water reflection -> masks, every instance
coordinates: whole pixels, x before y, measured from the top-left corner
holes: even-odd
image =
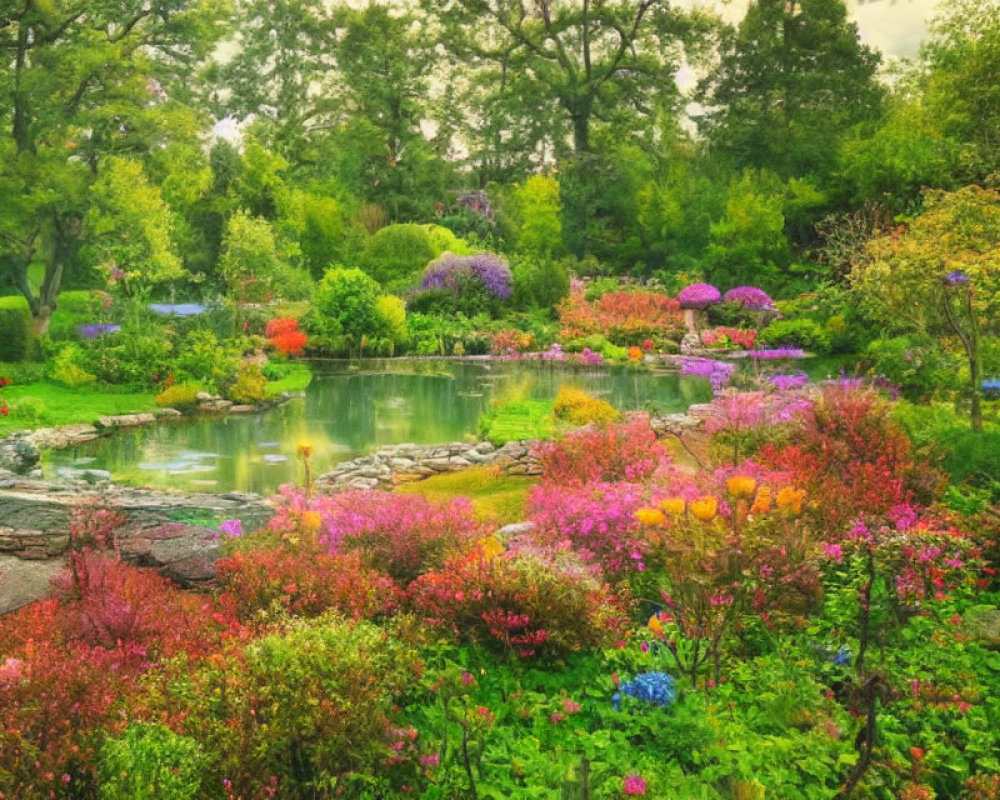
[[[315,378],[304,397],[264,414],[224,416],[165,422],[149,428],[120,432],[101,440],[46,456],[47,474],[54,474],[56,467],[86,464],[88,468],[109,470],[117,482],[203,491],[251,491],[270,494],[279,484],[301,480],[301,465],[295,457],[298,444],[312,444],[314,469],[320,471],[378,446],[408,442],[428,444],[475,438],[480,416],[493,401],[516,397],[539,399],[553,397],[562,383],[571,383],[606,399],[621,410],[655,408],[663,412],[680,411],[711,396],[707,380],[633,371],[622,368],[575,368],[539,362],[487,362],[416,360],[373,360],[350,365],[338,362],[317,363]]]

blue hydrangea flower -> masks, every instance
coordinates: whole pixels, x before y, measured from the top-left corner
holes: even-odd
[[[613,708],[620,711],[621,693],[641,701],[661,706],[667,706],[674,703],[677,695],[675,679],[669,674],[657,671],[639,674],[632,681],[624,683],[620,686],[620,692],[616,692],[612,699]]]

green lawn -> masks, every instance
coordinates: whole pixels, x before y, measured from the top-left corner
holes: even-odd
[[[431,500],[440,501],[462,496],[470,499],[477,515],[482,519],[501,525],[523,521],[525,517],[524,507],[528,492],[536,483],[536,479],[516,476],[498,476],[491,467],[473,467],[461,471],[434,476],[424,480],[397,486],[396,492],[420,494]]]
[[[43,381],[24,385],[13,384],[2,390],[0,402],[9,404],[9,416],[0,416],[0,435],[15,430],[79,423],[91,423],[101,416],[154,411],[156,407],[153,393],[132,394],[114,393],[86,387],[71,388]]]

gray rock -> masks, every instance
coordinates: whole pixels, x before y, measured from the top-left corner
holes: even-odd
[[[9,613],[29,603],[47,596],[51,590],[51,579],[63,569],[62,560],[27,561],[15,557],[0,555],[0,614]]]
[[[502,541],[507,541],[513,538],[530,533],[536,529],[536,523],[529,521],[514,523],[503,526],[493,534]]]
[[[99,428],[109,429],[127,427],[135,427],[154,423],[156,418],[150,413],[141,413],[139,414],[134,414],[99,417],[96,424]]]
[[[17,475],[24,475],[33,471],[40,462],[40,452],[38,447],[32,442],[28,433],[20,432],[8,436],[0,441],[0,469],[8,471]]]

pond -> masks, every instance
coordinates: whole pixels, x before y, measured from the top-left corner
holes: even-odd
[[[299,444],[312,444],[315,474],[380,446],[403,443],[432,444],[475,439],[480,417],[495,400],[553,398],[561,385],[567,382],[605,399],[621,410],[649,409],[664,413],[684,411],[690,404],[709,401],[712,393],[707,380],[621,367],[583,367],[531,361],[386,359],[357,362],[315,362],[313,380],[304,396],[268,412],[246,415],[204,416],[120,432],[74,448],[48,453],[44,463],[45,475],[55,477],[71,468],[108,470],[116,483],[213,492],[243,491],[271,494],[280,484],[301,481],[301,465],[295,456]]]

